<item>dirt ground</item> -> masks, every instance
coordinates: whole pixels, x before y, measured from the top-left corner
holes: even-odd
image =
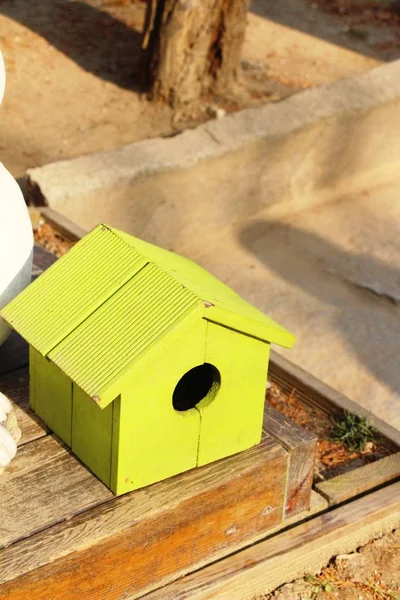
[[[167,135],[212,117],[213,109],[208,103],[202,103],[189,112],[173,115],[167,107],[149,103],[138,86],[137,72],[145,5],[144,0],[42,0],[38,3],[27,0],[3,0],[0,4],[0,46],[5,57],[8,79],[5,101],[1,111],[0,148],[1,160],[17,178],[21,178],[27,169],[62,159],[118,146],[150,137]],[[338,14],[334,0],[279,0],[254,0],[249,15],[241,82],[235,90],[225,98],[214,99],[216,104],[229,111],[270,101],[276,101],[301,89],[329,82],[373,67],[381,61],[390,60],[399,56],[399,23],[395,13],[367,11]]]
[[[329,566],[316,576],[311,576],[283,586],[270,595],[264,596],[265,600],[311,600],[315,598],[319,600],[400,600],[400,529],[360,548],[357,552],[336,557]]]

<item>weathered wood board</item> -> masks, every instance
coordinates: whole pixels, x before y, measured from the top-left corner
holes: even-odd
[[[289,463],[303,439],[290,439],[289,431],[284,434],[287,451],[279,442],[279,432],[276,427],[275,439],[265,433],[260,445],[246,452],[117,499],[53,436],[48,436],[48,430],[28,407],[29,380],[27,368],[19,368],[3,376],[1,386],[17,406],[18,418],[22,432],[21,450],[0,482],[0,522],[6,522],[8,506],[13,505],[11,522],[1,531],[0,545],[4,547],[0,554],[2,593],[14,597],[32,596],[45,599],[50,585],[56,597],[68,597],[72,583],[83,597],[91,597],[93,583],[89,573],[96,553],[98,564],[116,563],[119,568],[109,569],[110,577],[99,582],[101,597],[119,598],[118,593],[141,593],[251,543],[283,525]],[[36,276],[53,261],[37,248],[34,271]],[[309,490],[296,509],[308,508],[311,494]],[[326,506],[319,500],[312,510],[322,510]],[[12,368],[21,364],[17,360]]]
[[[251,600],[262,594],[266,594],[286,582],[303,576],[308,573],[316,573],[335,555],[350,552],[372,539],[392,530],[400,525],[400,481],[308,521],[222,560],[180,580],[145,596],[146,600],[233,600]],[[125,600],[133,600],[134,596],[130,595]]]
[[[348,411],[366,417],[372,426],[376,428],[384,445],[395,452],[400,449],[400,431],[362,407],[331,387],[278,354],[271,350],[270,361],[269,378],[289,394],[295,389],[297,397],[310,405],[326,411],[329,414],[342,413]]]
[[[363,493],[371,489],[371,485],[377,487],[394,480],[400,476],[400,452],[399,452],[383,458],[377,461],[342,474],[331,479],[319,483],[315,486],[317,491],[327,499],[331,507]]]
[[[392,454],[381,459],[320,483],[316,485],[316,490],[323,495],[329,501],[329,505],[333,506],[361,494],[375,489],[383,484],[394,480],[400,476],[400,432],[338,392],[287,360],[271,351],[269,378],[289,394],[296,389],[296,396],[306,404],[319,408],[331,415],[343,414],[346,410],[366,417],[371,424],[376,429],[380,443],[388,449]]]
[[[12,519],[0,540],[1,545],[7,545],[19,539],[24,541],[0,552],[1,577],[4,582],[1,591],[5,598],[24,598],[47,599],[50,588],[55,599],[70,598],[71,588],[80,599],[90,598],[117,599],[127,593],[138,594],[255,541],[282,522],[288,458],[286,451],[270,437],[265,436],[261,444],[245,452],[143,489],[117,499],[50,435],[23,447],[4,480],[0,482],[0,522]],[[108,501],[105,505],[50,529],[44,529],[89,507],[87,505]],[[94,581],[94,565],[102,574]],[[48,564],[50,560],[64,556],[74,550],[73,554]],[[15,502],[10,516],[10,505]]]
[[[272,407],[267,404],[265,407],[263,425],[264,431],[276,439],[287,451],[289,455],[289,461],[288,482],[286,491],[285,508],[285,516],[288,517],[298,514],[309,509],[314,470],[317,442],[317,438],[303,428],[299,426]]]

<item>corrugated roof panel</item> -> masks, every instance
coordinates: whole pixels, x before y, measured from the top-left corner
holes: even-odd
[[[169,273],[205,301],[214,304],[205,313],[205,318],[262,340],[288,347],[293,347],[295,336],[245,300],[230,288],[200,266],[189,259],[143,241],[123,232],[113,229],[125,241],[153,262]]]
[[[259,339],[290,348],[295,343],[295,336],[248,302],[225,285],[216,286],[206,280],[202,281],[178,274],[176,276],[182,283],[207,302],[204,317],[208,320],[212,321]]]
[[[139,360],[144,353],[192,310],[196,310],[202,301],[197,296],[170,276],[152,264],[148,264],[90,316],[49,354],[49,358],[53,361],[90,396],[101,398],[107,387],[113,384],[124,369]]]
[[[132,277],[149,262],[131,246],[127,244],[117,235],[105,226],[98,226],[67,254],[60,259],[14,300],[2,312],[2,317],[13,327],[37,350],[44,355],[48,354],[52,349]]]

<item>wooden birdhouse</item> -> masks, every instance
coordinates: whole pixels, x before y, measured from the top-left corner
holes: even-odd
[[[229,288],[192,261],[101,224],[2,310],[1,316],[27,340],[30,346],[30,403],[33,410],[114,493],[121,494],[244,450],[260,442],[270,343],[291,347],[295,337],[244,300]]]

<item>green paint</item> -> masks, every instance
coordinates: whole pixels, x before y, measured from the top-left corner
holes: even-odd
[[[87,394],[74,384],[73,389],[72,430],[72,451],[108,486],[110,486],[112,437],[113,421],[113,404],[111,404],[102,411]]]
[[[101,224],[0,312],[0,315],[30,343],[31,406],[44,421],[105,484],[119,495],[246,449],[260,442],[270,342],[289,347],[294,343],[294,336],[241,298],[227,286],[190,260],[154,246]],[[172,406],[175,388],[184,376],[178,400],[179,411]],[[214,367],[202,367],[206,362]]]
[[[165,342],[163,353],[150,363],[138,374],[132,373],[122,382],[121,393],[119,428],[115,441],[118,446],[118,458],[117,473],[112,473],[112,481],[117,482],[115,491],[119,494],[159,481],[176,474],[195,467],[197,463],[198,442],[200,431],[200,414],[195,408],[182,413],[175,411],[172,405],[172,397],[176,384],[187,371],[204,362],[206,335],[206,322],[200,319],[190,332],[190,337],[184,335]]]
[[[199,466],[236,453],[259,443],[261,439],[264,404],[269,353],[269,345],[256,339],[242,335],[221,326],[209,323],[207,334],[207,343],[205,361],[218,367],[221,377],[221,384],[215,399],[205,405],[200,402],[201,426],[198,462]]]
[[[35,389],[35,412],[48,426],[57,435],[71,448],[71,438],[72,424],[71,420],[72,410],[72,385],[71,381],[59,368],[37,352],[35,352],[35,364],[34,381]]]
[[[29,348],[29,403],[32,410],[35,411],[36,407],[36,378],[35,374],[36,362],[36,356],[37,352],[31,345]]]

